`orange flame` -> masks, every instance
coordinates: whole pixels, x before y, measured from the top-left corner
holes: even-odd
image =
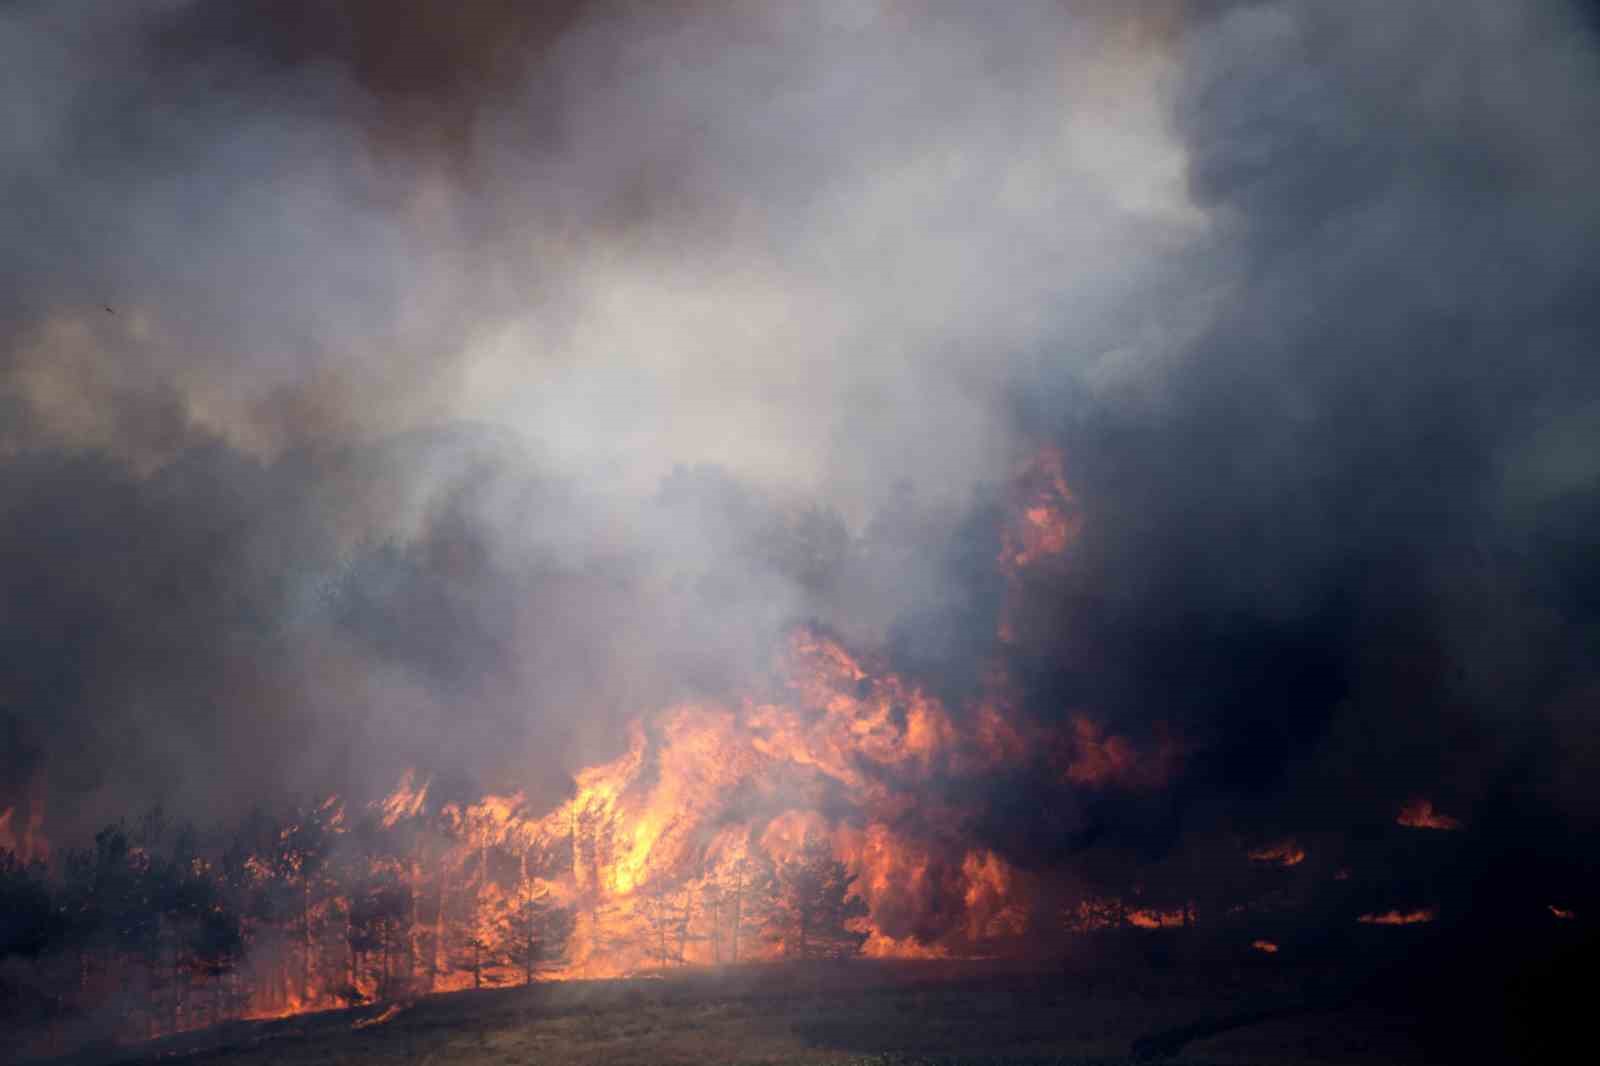
[[[924,959],[941,959],[950,957],[950,951],[943,946],[924,944],[910,937],[898,939],[887,936],[877,930],[873,930],[863,945],[862,954],[869,958]]]
[[[242,862],[242,876],[262,887],[281,881],[291,918],[270,931],[261,918],[243,932],[272,945],[255,967],[243,1016],[257,1018],[549,977],[613,977],[674,965],[750,961],[782,954],[785,934],[763,926],[762,903],[786,863],[819,849],[850,876],[851,931],[864,937],[863,952],[874,957],[939,958],[979,956],[1028,935],[1040,877],[973,841],[972,818],[942,785],[1001,769],[1039,766],[1075,788],[1146,790],[1169,781],[1182,752],[1165,732],[1144,740],[1117,733],[1084,710],[1057,731],[1018,711],[1011,683],[997,664],[971,704],[950,708],[928,688],[891,670],[882,658],[858,653],[818,627],[792,631],[770,685],[737,700],[646,707],[630,726],[626,751],[575,773],[571,795],[552,810],[532,810],[521,792],[489,793],[472,802],[445,803],[425,775],[408,769],[389,795],[349,815],[336,795],[283,830],[275,844]],[[1022,572],[1064,557],[1082,525],[1059,451],[1046,449],[1017,478],[1015,512],[1001,529],[1008,615],[1022,595]],[[1110,898],[1085,902],[1067,919],[1071,928],[1172,928],[1193,922],[1194,905],[1129,907]],[[557,908],[571,920],[561,958],[536,958],[530,916]],[[13,812],[0,813],[0,844],[16,836]],[[343,835],[340,847],[317,852],[319,834]],[[381,1025],[399,1011],[393,1007],[356,1025]],[[362,828],[375,824],[389,831],[377,844]],[[202,1023],[197,1015],[173,1018],[179,1029]],[[320,871],[320,862],[342,864],[336,874]]]
[[[1253,862],[1270,863],[1285,867],[1292,867],[1300,864],[1306,857],[1306,852],[1292,838],[1246,852],[1248,858]]]
[[[1113,930],[1127,925],[1146,930],[1178,928],[1192,925],[1196,905],[1191,901],[1178,908],[1128,907],[1123,899],[1115,897],[1091,897],[1079,901],[1066,913],[1066,925],[1069,930],[1080,933],[1101,930]]]
[[[1252,942],[1252,948],[1257,951],[1267,954],[1276,954],[1280,950],[1278,944],[1270,940],[1262,939],[1257,939]]]
[[[1024,572],[1062,558],[1081,531],[1082,521],[1075,498],[1065,479],[1063,455],[1057,448],[1044,448],[1023,467],[1014,484],[1015,510],[1001,531],[1002,544],[997,560],[1008,581],[1007,593],[998,622],[998,638],[1008,644],[1015,639],[1021,596],[1020,580]]]
[[[1135,927],[1148,929],[1171,928],[1179,928],[1188,924],[1188,913],[1185,909],[1165,910],[1144,908],[1129,911],[1127,915],[1128,922]]]
[[[414,785],[415,770],[407,769],[396,789],[379,804],[382,814],[382,824],[387,828],[391,828],[402,820],[418,816],[425,804],[428,792],[428,784]]]
[[[1395,819],[1398,824],[1411,828],[1450,831],[1462,829],[1461,821],[1436,811],[1433,804],[1430,800],[1418,798],[1410,802],[1403,807]]]
[[[1063,764],[1062,777],[1074,785],[1093,787],[1117,786],[1132,789],[1156,789],[1168,780],[1178,758],[1178,747],[1168,738],[1163,737],[1154,752],[1141,753],[1127,737],[1108,733],[1103,726],[1085,714],[1072,716],[1070,733],[1064,738],[1064,748],[1057,756],[1058,765]]]
[[[1394,926],[1426,923],[1434,921],[1437,915],[1436,910],[1430,907],[1402,911],[1394,909],[1385,912],[1363,914],[1356,919],[1363,924]]]
[[[1064,554],[1081,529],[1081,517],[1076,510],[1076,500],[1065,479],[1063,454],[1057,448],[1045,448],[1031,459],[1016,481],[1022,505],[1003,531],[1000,564],[1010,574],[1046,559]]]
[[[31,803],[25,823],[17,827],[16,807],[9,807],[0,812],[0,850],[10,851],[23,863],[48,862],[50,855],[50,843],[42,832],[43,812],[41,804]]]
[[[958,720],[933,696],[819,631],[803,628],[792,635],[782,677],[793,701],[678,705],[634,724],[625,753],[577,773],[573,797],[548,814],[529,813],[520,794],[487,796],[472,805],[445,805],[434,817],[450,842],[436,872],[421,879],[419,892],[435,883],[471,885],[466,922],[472,941],[488,941],[512,919],[522,895],[533,893],[574,908],[579,915],[567,961],[549,971],[552,976],[611,976],[665,963],[764,958],[784,949],[781,940],[728,931],[730,899],[749,892],[762,863],[783,864],[819,841],[856,878],[852,891],[867,905],[864,952],[881,957],[945,957],[1024,932],[1027,886],[1000,856],[984,849],[968,850],[954,867],[941,847],[896,827],[929,802],[914,789],[931,775],[968,773],[1028,757],[1028,747],[997,703]],[[428,816],[429,782],[408,772],[391,795],[373,805],[374,814],[386,827]],[[457,961],[428,975],[433,991],[516,981],[515,969],[500,958],[482,963],[475,954],[469,969]],[[498,881],[487,873],[489,849],[566,855],[561,866]],[[844,797],[848,817],[821,814],[824,793]],[[934,821],[956,828],[963,815],[954,810]],[[399,875],[419,882],[414,866],[402,864]],[[660,932],[664,922],[677,930],[670,939]],[[1139,776],[1127,766],[1112,776]]]

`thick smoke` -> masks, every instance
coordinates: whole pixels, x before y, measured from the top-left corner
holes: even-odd
[[[1032,446],[1011,415],[1019,373],[1049,366],[1064,335],[1092,353],[1110,345],[1140,282],[1198,230],[1161,100],[1167,65],[1145,20],[1032,7],[1003,16],[858,5],[750,10],[518,5],[229,5],[14,5],[5,13],[4,49],[25,91],[12,99],[8,285],[5,377],[9,603],[6,711],[20,736],[12,780],[47,765],[55,805],[96,817],[153,789],[190,810],[249,804],[277,783],[304,790],[387,774],[424,751],[443,771],[553,779],[616,747],[627,715],[761,672],[770,641],[795,620],[814,616],[880,638],[907,607],[950,608],[963,592],[929,547]],[[862,558],[895,527],[899,542]]]
[[[1091,635],[1080,667],[1045,672],[1052,685],[1081,685],[1089,703],[1138,719],[1169,718],[1201,749],[1188,785],[1238,825],[1282,829],[1382,823],[1408,794],[1427,792],[1479,822],[1521,822],[1521,847],[1570,855],[1572,831],[1594,832],[1584,785],[1594,733],[1572,709],[1593,698],[1595,550],[1582,530],[1595,513],[1595,269],[1584,254],[1597,228],[1593,40],[1572,13],[1555,6],[1429,5],[1237,5],[1188,28],[1173,115],[1188,154],[1189,191],[1213,225],[1194,285],[1209,288],[1210,313],[1178,360],[1143,379],[1131,401],[1084,404],[1076,421],[1044,410],[1060,429],[1090,524],[1066,599],[1066,629]]]
[[[147,799],[208,813],[321,789],[379,789],[406,765],[554,797],[577,766],[616,752],[629,715],[759,678],[786,625],[816,618],[961,695],[1003,653],[1028,714],[1052,724],[1085,710],[1132,735],[1182,737],[1182,773],[1160,798],[1084,799],[1032,778],[1002,781],[987,798],[994,843],[1021,866],[1182,855],[1185,839],[1379,825],[1421,793],[1549,864],[1591,834],[1599,395],[1596,385],[1596,45],[1582,11],[1555,3],[820,5],[141,3],[20,2],[0,10],[0,66],[13,73],[6,99],[0,374],[0,708],[7,785],[20,797],[42,771],[51,814],[86,825]],[[1058,445],[1085,524],[1063,567],[1019,593],[1015,641],[996,644],[998,516],[1020,460]]]

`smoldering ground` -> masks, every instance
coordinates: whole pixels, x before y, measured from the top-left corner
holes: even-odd
[[[729,691],[758,675],[786,625],[811,618],[890,651],[959,704],[997,655],[1009,663],[1027,714],[1048,725],[1085,709],[1138,738],[1168,727],[1185,741],[1182,769],[1159,797],[1100,796],[1023,774],[983,792],[996,845],[1022,867],[1170,856],[1219,833],[1338,832],[1391,821],[1398,803],[1424,792],[1488,833],[1478,870],[1507,842],[1573,897],[1590,898],[1596,553],[1595,225],[1595,36],[1582,10],[1560,4],[837,5],[510,5],[461,5],[10,4],[0,16],[8,96],[5,244],[3,689],[8,786],[21,794],[42,770],[52,816],[92,822],[149,798],[206,813],[321,789],[380,788],[411,763],[557,796],[574,768],[616,751],[623,721],[687,693]],[[998,517],[1020,460],[1057,444],[1085,524],[1067,560],[1022,590],[1014,642],[996,641]]]

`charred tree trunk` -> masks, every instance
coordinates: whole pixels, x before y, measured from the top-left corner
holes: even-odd
[[[300,1004],[302,1008],[309,1006],[310,998],[310,984],[312,949],[312,940],[310,920],[310,895],[309,878],[302,873],[302,898],[301,921],[302,943],[302,967],[300,987]]]
[[[712,896],[709,906],[705,908],[708,912],[708,924],[712,961],[713,965],[720,965],[722,961],[720,923],[722,916],[722,901],[720,893]]]
[[[731,962],[737,964],[739,960],[739,946],[742,921],[743,885],[743,871],[742,866],[735,871],[735,883],[732,901],[731,948]]]
[[[419,860],[414,852],[410,863],[409,874],[410,902],[404,940],[404,973],[407,989],[415,988],[416,970],[416,937],[420,922],[419,918],[421,869]]]
[[[683,905],[683,910],[679,920],[676,954],[677,961],[680,966],[687,964],[687,945],[690,923],[692,918],[693,898],[693,891],[691,887],[686,886]]]
[[[358,991],[359,987],[357,982],[358,972],[358,964],[357,951],[354,941],[354,931],[349,912],[354,901],[348,901],[346,905],[346,934],[347,958],[346,984],[352,993]]]
[[[445,937],[445,926],[446,870],[445,864],[441,862],[439,875],[437,881],[437,896],[433,934],[429,947],[428,974],[428,987],[430,992],[435,991],[439,967],[440,946]]]

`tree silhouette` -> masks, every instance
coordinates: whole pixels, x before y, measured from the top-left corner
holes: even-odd
[[[60,916],[54,911],[43,864],[25,864],[10,850],[0,849],[0,960],[11,954],[34,959],[54,943],[61,931]]]
[[[648,952],[655,960],[658,967],[664,968],[670,964],[681,965],[685,963],[689,929],[693,916],[695,899],[692,886],[686,883],[672,884],[665,878],[656,878],[647,884],[640,895],[640,907],[644,920]]]
[[[506,957],[521,970],[524,984],[530,984],[541,974],[560,965],[564,960],[575,923],[575,914],[571,908],[558,905],[547,887],[531,878],[524,878],[519,888],[518,903],[504,917],[498,930],[500,943]]]
[[[717,953],[720,962],[721,941],[725,938],[729,950],[728,961],[735,963],[748,956],[747,946],[752,938],[768,927],[778,882],[770,862],[745,858],[735,863],[720,881],[718,894],[719,930]]]
[[[869,913],[865,902],[851,891],[857,878],[819,841],[810,841],[798,856],[777,867],[777,893],[768,922],[769,934],[780,943],[785,956],[807,959],[849,957],[859,953],[868,934],[856,928]]]

